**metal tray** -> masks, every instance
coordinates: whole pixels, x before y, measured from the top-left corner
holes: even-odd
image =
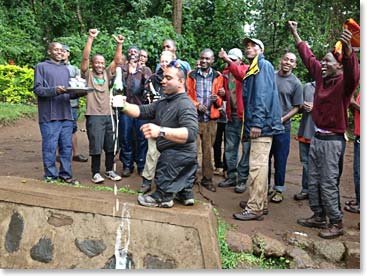
[[[79,94],[77,93],[85,94],[87,92],[92,92],[95,90],[91,87],[69,87],[67,88],[66,89],[67,93],[74,93]]]

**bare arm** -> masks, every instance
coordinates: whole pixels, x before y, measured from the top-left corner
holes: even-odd
[[[281,118],[281,122],[283,123],[288,120],[292,118],[295,114],[297,114],[300,109],[300,106],[296,106],[292,108],[286,115]]]
[[[91,51],[92,45],[94,38],[98,35],[99,31],[96,29],[90,29],[89,31],[89,35],[84,49],[81,64],[81,68],[80,66],[82,76],[84,77],[89,68],[89,58]]]
[[[293,21],[288,21],[289,27],[293,36],[297,45],[298,44],[303,41],[302,40],[299,35],[297,30],[298,24],[297,22]]]
[[[111,73],[113,74],[115,73],[117,64],[119,64],[120,61],[122,56],[122,45],[125,39],[124,36],[120,35],[116,35],[118,36],[113,36],[117,43],[117,45],[113,61],[110,65]]]

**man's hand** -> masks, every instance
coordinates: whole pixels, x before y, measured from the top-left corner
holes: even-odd
[[[58,94],[62,94],[66,92],[66,90],[64,86],[56,86],[56,93]]]
[[[231,61],[228,56],[226,52],[222,47],[218,54],[218,57],[222,59],[224,59],[222,60],[228,63],[232,62]]]
[[[98,35],[99,31],[96,29],[90,29],[89,32],[89,36],[93,38],[94,38]]]
[[[124,40],[125,40],[124,36],[120,35],[114,36],[116,35],[112,35],[117,43],[119,44],[123,44]]]
[[[313,107],[313,102],[307,102],[305,101],[303,105],[303,109],[307,112],[308,112],[308,113],[312,111]]]
[[[150,123],[142,125],[140,129],[144,135],[144,136],[146,139],[151,138],[155,138],[159,137],[160,131],[160,126],[156,125],[152,123]]]
[[[225,90],[223,87],[218,90],[218,95],[222,97],[225,96]]]
[[[252,127],[250,130],[250,138],[255,139],[259,137],[261,133],[261,129],[260,128]]]
[[[295,21],[288,21],[289,27],[292,33],[292,34],[297,33],[297,31],[298,23]]]
[[[210,99],[209,97],[210,102],[215,103],[217,101],[218,97],[216,94],[214,94],[210,95]]]
[[[351,42],[352,34],[348,29],[344,29],[342,34],[341,35],[339,39],[341,42],[343,46],[343,52],[348,56],[352,53],[352,49]]]
[[[207,107],[205,105],[199,104],[198,109],[200,112],[204,112],[204,114],[207,110]]]

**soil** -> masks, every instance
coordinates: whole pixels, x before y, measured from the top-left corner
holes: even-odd
[[[215,193],[209,191],[196,185],[194,187],[196,199],[206,202],[210,200],[221,216],[226,222],[234,226],[239,231],[250,235],[260,232],[270,237],[280,240],[286,232],[299,232],[306,233],[310,238],[319,239],[317,229],[312,229],[300,226],[295,222],[299,218],[308,217],[312,215],[307,201],[295,201],[292,196],[301,190],[301,177],[302,169],[298,153],[298,142],[292,137],[291,142],[291,148],[287,166],[285,199],[280,203],[269,203],[269,213],[263,221],[251,221],[245,222],[236,220],[232,218],[233,213],[240,211],[239,202],[248,199],[248,191],[242,194],[235,193],[232,188],[218,188]],[[12,126],[0,127],[0,175],[11,176],[18,176],[26,178],[41,179],[43,175],[43,168],[41,154],[41,140],[39,127],[36,119],[21,119]],[[342,209],[344,206],[344,201],[355,198],[353,179],[353,141],[348,141],[344,161],[344,167],[340,189]],[[360,241],[360,233],[357,226],[360,220],[360,215],[344,211],[344,222],[346,234],[336,239],[343,241]],[[97,185],[91,182],[90,160],[86,163],[73,162],[73,174],[83,185],[90,186]],[[132,175],[117,182],[118,187],[127,187],[137,191],[142,181],[135,170]],[[88,142],[86,132],[79,131],[85,129],[85,122],[80,120],[78,135],[79,152],[88,156]],[[113,187],[114,182],[106,179],[103,185]],[[221,175],[214,177],[216,184],[224,179]],[[120,160],[117,164],[117,172],[121,173],[122,169]],[[104,172],[103,164],[100,172]],[[198,174],[199,180],[201,175],[199,170]]]

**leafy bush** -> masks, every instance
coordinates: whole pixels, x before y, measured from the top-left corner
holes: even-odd
[[[6,126],[11,125],[21,118],[36,118],[37,112],[37,106],[32,106],[19,104],[1,103],[0,101],[0,126]]]
[[[0,65],[0,102],[13,103],[20,104],[18,103],[27,104],[33,104],[36,102],[36,98],[33,92],[34,73],[33,69],[30,69],[26,67],[21,67],[13,65]]]

